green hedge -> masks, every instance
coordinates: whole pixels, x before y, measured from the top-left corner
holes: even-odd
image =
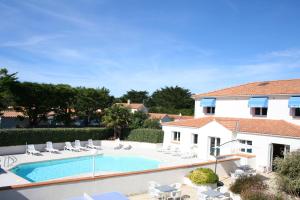
[[[134,141],[142,142],[155,143],[162,143],[163,141],[163,131],[159,129],[134,129],[129,132],[127,138],[126,136],[125,140]]]
[[[82,141],[90,139],[99,140],[107,139],[113,136],[113,130],[105,128],[35,128],[33,129],[0,129],[0,146],[26,145],[26,143],[33,144],[40,144],[49,141],[56,143],[58,142],[73,141],[77,139]]]

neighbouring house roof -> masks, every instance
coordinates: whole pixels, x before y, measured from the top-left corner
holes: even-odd
[[[185,115],[186,116],[182,115],[178,114],[180,115],[171,114],[169,114],[167,115],[175,120],[181,120],[194,119],[194,116],[187,116]]]
[[[163,119],[161,118],[167,117],[171,118],[175,120],[181,120],[192,119],[195,117],[191,116],[184,116],[179,114],[179,115],[172,114],[160,113],[148,113],[150,116],[149,115],[150,119]]]
[[[300,79],[292,79],[290,80],[282,80],[272,81],[254,82],[241,85],[227,88],[214,91],[200,94],[193,95],[193,98],[196,99],[206,97],[218,97],[239,96],[253,96],[274,95],[295,95],[300,94]]]
[[[0,111],[1,115],[0,116],[3,117],[10,118],[25,117],[25,115],[21,112],[16,111],[12,110],[7,110],[5,111]]]
[[[165,117],[168,116],[167,114],[163,113],[147,113],[149,114],[149,118],[152,119],[159,119],[160,120]]]
[[[176,126],[187,127],[200,128],[213,121],[215,121],[223,126],[229,130],[233,132],[242,132],[260,134],[274,135],[279,136],[296,137],[300,137],[300,126],[293,124],[283,120],[258,119],[236,118],[209,117],[204,117],[202,118],[194,119],[177,121],[164,123],[161,125],[166,126]]]
[[[142,105],[144,104],[136,103],[117,103],[117,105],[121,105],[129,109],[140,109],[146,106]]]

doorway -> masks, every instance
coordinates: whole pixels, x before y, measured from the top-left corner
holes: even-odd
[[[274,143],[270,145],[272,146],[271,150],[271,169],[274,170],[274,160],[277,158],[284,158],[285,155],[290,152],[290,147],[289,145],[279,144]]]

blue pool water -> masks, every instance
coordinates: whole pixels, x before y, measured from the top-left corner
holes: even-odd
[[[93,156],[83,156],[85,157],[80,157],[57,160],[45,161],[18,165],[10,170],[12,172],[21,177],[31,182],[38,182],[70,176],[78,175],[86,173],[92,173],[93,169]],[[95,171],[116,172],[125,172],[145,170],[158,168],[159,162],[155,160],[152,160],[140,157],[124,156],[96,156],[95,161]]]

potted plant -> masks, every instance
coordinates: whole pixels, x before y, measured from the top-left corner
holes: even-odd
[[[197,187],[199,191],[205,191],[209,189],[215,189],[219,180],[219,178],[217,174],[212,170],[208,168],[198,168],[190,172],[184,180],[184,183],[191,186]]]

